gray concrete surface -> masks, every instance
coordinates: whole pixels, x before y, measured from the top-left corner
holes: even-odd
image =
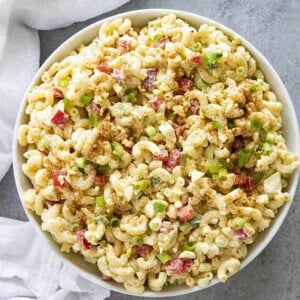
[[[40,32],[41,46],[41,63],[45,60],[53,50],[67,38],[85,26],[104,17],[129,10],[147,8],[170,8],[190,11],[216,20],[232,28],[254,44],[267,58],[278,72],[285,84],[296,107],[297,115],[300,111],[299,97],[300,93],[300,0],[269,0],[265,1],[257,0],[244,0],[240,1],[228,0],[174,0],[133,0],[116,10],[83,23],[78,23],[66,28],[56,30]],[[299,187],[293,204],[286,220],[278,233],[270,244],[257,259],[225,284],[220,284],[197,293],[179,297],[183,300],[210,300],[214,299],[223,300],[239,299],[244,300],[279,300],[283,299],[290,300],[300,299],[300,209],[299,204],[300,190]],[[12,168],[0,184],[0,215],[26,221],[26,217],[20,206],[13,178]],[[113,292],[110,299],[117,300],[142,299],[121,295]]]

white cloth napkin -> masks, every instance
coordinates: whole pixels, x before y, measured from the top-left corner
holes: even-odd
[[[78,299],[91,300],[100,300],[110,296],[109,290],[102,288],[79,276],[77,272],[70,267],[62,264],[59,258],[44,245],[43,241],[35,232],[30,223],[18,221],[0,217],[0,299],[27,299],[70,300]]]
[[[11,164],[11,151],[13,128],[18,108],[26,88],[39,66],[39,45],[38,30],[58,28],[102,14],[123,4],[129,0],[0,0],[0,126],[1,130],[0,141],[0,181],[3,177]],[[60,260],[44,246],[43,241],[37,236],[29,223],[0,218],[0,300],[9,299],[48,299],[52,300],[69,299],[103,299],[109,296],[109,291],[98,286],[77,275],[76,271],[62,264]]]

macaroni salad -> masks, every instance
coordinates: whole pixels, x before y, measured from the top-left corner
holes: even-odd
[[[214,27],[203,24],[198,30],[172,14],[153,20],[141,29],[133,28],[129,19],[118,19],[105,23],[100,27],[98,36],[88,45],[81,45],[61,61],[55,63],[42,75],[40,83],[29,93],[26,111],[29,120],[19,128],[19,144],[25,148],[23,171],[32,183],[32,188],[25,193],[23,201],[27,207],[41,217],[43,230],[49,232],[64,252],[79,252],[86,261],[97,265],[102,279],[123,283],[128,292],[142,293],[146,285],[153,291],[161,291],[166,285],[179,284],[206,286],[215,277],[223,282],[240,268],[240,262],[247,254],[247,247],[254,242],[258,234],[269,226],[277,211],[290,197],[285,191],[289,178],[298,167],[298,157],[288,150],[281,132],[281,105],[254,60],[238,40],[229,37]]]

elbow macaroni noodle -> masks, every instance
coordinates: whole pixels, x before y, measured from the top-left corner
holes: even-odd
[[[207,286],[215,276],[223,282],[240,268],[240,262],[247,254],[247,245],[254,242],[259,232],[267,228],[279,209],[289,198],[286,188],[288,179],[298,167],[298,157],[288,150],[281,132],[281,104],[258,68],[256,62],[238,40],[233,40],[217,28],[203,24],[197,30],[172,14],[153,20],[141,29],[132,28],[130,20],[117,19],[102,25],[97,36],[89,45],[82,45],[61,61],[55,63],[42,75],[41,82],[29,93],[26,111],[30,120],[19,127],[18,143],[25,148],[23,170],[32,183],[32,188],[25,192],[23,200],[27,208],[42,217],[42,230],[48,231],[64,252],[77,251],[89,262],[97,265],[104,279],[111,279],[124,284],[127,290],[134,293],[143,293],[146,284],[152,291],[161,291],[166,285],[181,284]]]

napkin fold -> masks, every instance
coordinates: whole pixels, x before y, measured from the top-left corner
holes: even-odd
[[[23,222],[0,217],[0,299],[33,299],[64,300],[69,299],[100,300],[110,296],[110,291],[99,286],[81,277],[72,267],[64,265],[57,256],[48,249],[44,242],[36,233],[29,222]]]
[[[0,126],[1,130],[0,141],[0,181],[11,165],[13,127],[15,122],[17,111],[25,91],[38,67],[40,56],[38,30],[44,30],[62,27],[100,15],[127,2],[127,0],[5,0],[0,0]],[[110,295],[109,291],[96,285],[81,277],[70,267],[63,264],[55,254],[50,252],[28,222],[21,222],[0,217],[0,300],[9,299],[40,299],[61,300],[76,299],[99,300],[104,299]]]

